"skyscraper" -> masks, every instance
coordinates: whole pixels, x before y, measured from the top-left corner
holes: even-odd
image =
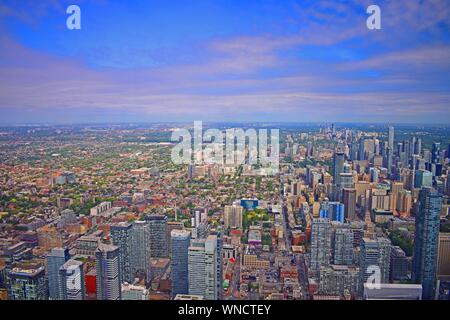
[[[431,172],[429,171],[423,170],[419,170],[415,172],[414,184],[415,188],[430,187],[432,187],[433,180],[433,176]]]
[[[361,283],[360,284],[361,286],[374,274],[373,267],[377,267],[379,271],[380,279],[380,283],[388,283],[389,279],[390,269],[391,243],[390,239],[384,238],[379,238],[375,239],[363,238],[361,245],[360,262]]]
[[[344,166],[345,156],[343,152],[338,150],[339,151],[336,151],[334,155],[333,168],[333,182],[335,185],[339,185],[340,180],[340,174],[344,172]]]
[[[138,273],[147,277],[149,273],[150,267],[150,239],[148,223],[147,221],[135,221],[133,224],[131,234],[131,269],[134,276]]]
[[[416,155],[420,155],[422,151],[422,143],[421,138],[418,138],[415,143],[415,145],[414,150]]]
[[[394,128],[393,126],[389,126],[388,131],[388,148],[391,148],[389,149],[394,150]]]
[[[344,212],[344,216],[346,220],[351,220],[349,221],[356,219],[356,189],[354,188],[345,188],[343,191],[343,196]]]
[[[332,240],[333,264],[338,265],[349,265],[353,264],[353,233],[349,225],[343,225],[339,224],[335,226],[333,237]]]
[[[86,296],[85,293],[85,279],[83,267],[84,267],[84,262],[71,259],[69,260],[61,266],[59,271],[61,280],[60,285],[61,299],[66,300],[85,300]]]
[[[96,261],[96,275],[97,297],[98,300],[121,300],[121,287],[119,271],[120,266],[119,263],[119,248],[116,246],[100,244],[95,253]]]
[[[217,260],[216,256],[217,252],[217,236],[211,235],[204,239],[193,239],[189,248],[188,259],[188,270],[189,292],[190,295],[202,295],[205,299],[212,300],[216,300],[218,295],[217,287]]]
[[[436,288],[437,258],[438,252],[438,239],[440,223],[439,216],[442,204],[442,196],[430,187],[425,187],[420,191],[418,201],[416,204],[416,221],[415,240],[413,268],[413,279],[417,284],[422,284],[423,290],[423,299],[434,299]]]
[[[167,217],[163,215],[149,215],[144,218],[148,223],[149,230],[150,244],[150,256],[153,258],[168,258],[167,235]]]
[[[117,224],[111,225],[110,232],[111,236],[112,244],[119,247],[119,254],[121,282],[125,282],[132,283],[134,276],[131,264],[132,236],[132,224],[127,222],[121,222]]]
[[[433,163],[437,163],[439,162],[440,150],[440,143],[436,142],[432,144],[431,161]]]
[[[331,254],[331,245],[332,229],[331,224],[329,219],[325,218],[315,218],[312,223],[311,242],[311,250],[310,267],[314,272],[318,272],[321,266],[329,266],[330,262]]]
[[[61,296],[60,287],[60,276],[59,269],[64,263],[70,259],[69,250],[65,248],[53,248],[47,256],[48,285],[49,289],[49,299],[54,300],[60,300],[64,298]]]
[[[190,232],[185,230],[172,230],[171,235],[171,250],[172,254],[171,265],[172,287],[172,299],[178,294],[188,294],[189,290],[188,277],[188,252],[190,244]]]

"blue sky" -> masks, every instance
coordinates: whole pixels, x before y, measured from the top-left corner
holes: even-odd
[[[105,0],[83,1],[6,1],[0,4],[0,123],[43,122],[51,123],[222,120],[255,121],[430,122],[450,122],[450,2],[445,0],[369,1],[362,0],[246,1],[111,1]],[[381,7],[382,30],[366,29],[366,9],[372,3]],[[81,30],[67,30],[65,9],[72,3],[81,7]]]

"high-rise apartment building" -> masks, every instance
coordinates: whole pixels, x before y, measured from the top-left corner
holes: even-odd
[[[376,238],[378,239],[363,238],[361,243],[360,262],[360,267],[361,281],[360,285],[362,291],[362,285],[368,281],[369,277],[379,275],[379,279],[380,283],[388,283],[389,281],[390,266],[391,246],[391,241],[386,238]]]
[[[358,296],[360,278],[359,277],[359,268],[352,266],[345,266],[331,265],[328,267],[323,267],[320,269],[319,286],[319,293],[322,295],[327,295],[342,296],[348,294],[352,296]]]
[[[224,224],[225,228],[233,228],[242,229],[242,227],[243,207],[239,205],[230,205],[232,206],[227,205],[224,209]]]
[[[70,259],[59,268],[61,282],[60,283],[61,299],[66,300],[85,300],[86,298],[85,288],[84,263],[81,261]]]
[[[9,274],[9,278],[11,289],[11,294],[7,297],[11,300],[47,300],[48,296],[48,289],[45,274],[45,266],[38,262],[28,262],[26,263],[20,263],[12,269]]]
[[[331,245],[332,229],[331,224],[329,219],[325,218],[315,218],[312,223],[311,238],[311,246],[310,269],[314,272],[318,272],[322,266],[329,266],[331,257]]]
[[[334,229],[332,241],[332,250],[333,264],[338,265],[351,265],[353,262],[353,233],[349,225],[344,225],[338,224]]]
[[[121,300],[121,287],[119,271],[120,267],[119,258],[119,247],[105,244],[100,244],[95,253],[96,261],[96,276],[97,298],[99,300]]]

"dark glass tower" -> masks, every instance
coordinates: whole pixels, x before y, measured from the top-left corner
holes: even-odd
[[[434,189],[425,186],[420,192],[416,210],[416,222],[415,241],[413,271],[413,280],[417,283],[421,283],[423,287],[423,299],[434,299],[436,288],[437,254],[438,254],[438,239],[440,223],[439,216],[442,204],[442,196],[437,193]]]

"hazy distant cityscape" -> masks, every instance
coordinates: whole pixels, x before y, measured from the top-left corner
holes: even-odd
[[[448,299],[450,272],[450,224],[448,220],[450,201],[450,136],[447,126],[399,126],[367,125],[364,131],[357,125],[280,125],[280,167],[277,175],[260,175],[256,164],[174,165],[169,155],[175,143],[170,138],[171,132],[181,127],[170,124],[156,124],[140,124],[40,126],[18,126],[1,128],[0,201],[0,291],[2,299],[105,299],[109,300],[214,299],[236,300],[257,299]],[[379,275],[378,287],[370,287],[372,275]],[[221,131],[233,124],[221,124]]]

